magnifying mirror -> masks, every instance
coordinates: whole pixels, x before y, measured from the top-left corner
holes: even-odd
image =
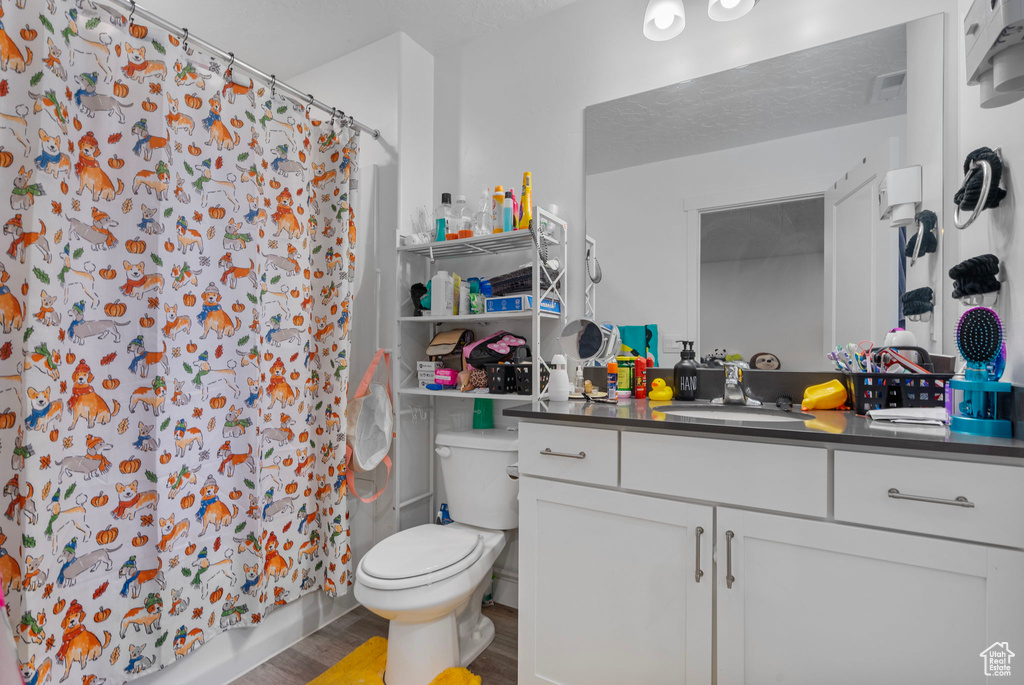
[[[600,362],[613,359],[621,347],[621,343],[617,327],[610,323],[598,324],[585,318],[569,322],[563,329],[560,338],[560,346],[567,356],[574,360],[585,364],[589,362]]]

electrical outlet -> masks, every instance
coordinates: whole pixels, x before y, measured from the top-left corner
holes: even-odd
[[[668,354],[674,353],[678,354],[682,352],[683,348],[682,343],[678,341],[686,339],[685,334],[661,334],[660,335],[660,343],[661,353]]]

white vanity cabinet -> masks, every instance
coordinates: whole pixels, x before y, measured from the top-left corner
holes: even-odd
[[[522,478],[520,491],[519,684],[582,685],[640,683],[651,685],[710,683],[712,670],[712,560],[713,512],[711,507],[532,478]]]
[[[716,552],[717,682],[721,685],[768,683],[828,683],[832,685],[875,683],[985,683],[980,653],[995,641],[1024,645],[1021,625],[1024,621],[1024,552],[907,534],[717,507]]]
[[[1022,655],[1007,683],[1024,683],[1024,552],[1017,536],[1024,499],[1024,468],[795,445],[523,422],[521,427],[519,683],[571,685],[697,683],[724,685],[910,683],[986,683],[981,652],[1000,641]],[[586,465],[592,451],[598,463]]]

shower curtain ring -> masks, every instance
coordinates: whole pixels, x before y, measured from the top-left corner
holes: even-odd
[[[136,4],[135,0],[130,0],[131,7],[128,19],[128,23],[129,27],[134,26],[134,17],[136,10]]]
[[[314,96],[311,94],[306,94],[308,95],[307,116],[308,116],[311,111],[312,108],[314,103]]]
[[[227,67],[227,72],[230,73],[232,68],[235,61],[235,56],[233,52],[228,52],[229,58],[229,63]]]
[[[183,51],[188,52],[189,29],[183,26],[183,34],[182,47]]]
[[[331,113],[331,124],[332,128],[335,125],[337,117],[337,109],[333,107],[332,106]]]
[[[271,91],[271,98],[276,97],[276,75],[271,74],[272,80],[270,85]]]

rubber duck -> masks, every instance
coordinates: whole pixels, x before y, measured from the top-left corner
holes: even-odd
[[[648,393],[649,400],[660,401],[669,401],[673,399],[673,392],[672,388],[668,387],[664,379],[656,378],[652,382],[650,391]]]

